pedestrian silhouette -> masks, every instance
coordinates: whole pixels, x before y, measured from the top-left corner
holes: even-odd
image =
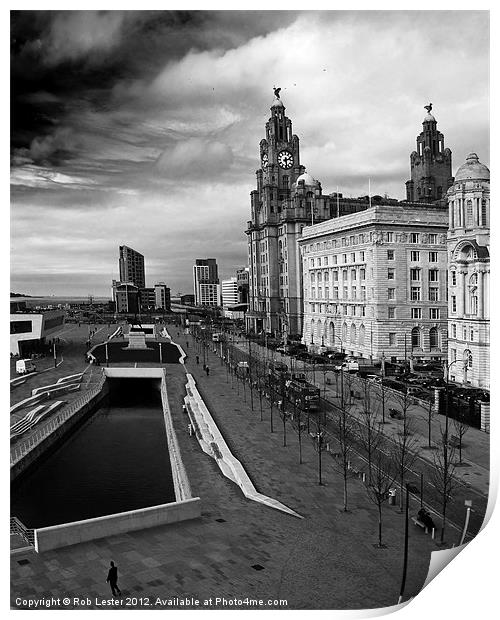
[[[113,560],[110,563],[110,568],[108,572],[107,581],[110,585],[113,596],[121,595],[121,592],[117,585],[118,573],[117,567],[115,566]]]
[[[199,357],[200,356],[196,355],[196,364],[199,364]]]
[[[206,365],[205,369],[207,377],[209,376],[209,367],[207,366]]]

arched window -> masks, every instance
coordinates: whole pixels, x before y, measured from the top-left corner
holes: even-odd
[[[419,328],[417,327],[416,327],[412,329],[411,334],[411,339],[412,349],[415,348],[421,348],[421,333]]]
[[[351,324],[350,337],[351,343],[355,345],[356,341],[357,332],[355,324],[353,324],[355,323]]]
[[[321,320],[318,320],[316,330],[317,341],[319,342],[321,341],[322,331],[322,324]]]
[[[469,314],[477,314],[478,308],[478,293],[477,282],[478,278],[477,273],[473,273],[469,279]]]
[[[310,333],[311,331],[311,344],[315,343],[314,342],[314,333],[315,323],[313,318],[311,321]]]
[[[437,328],[434,327],[429,330],[430,350],[439,348],[439,333]]]
[[[342,329],[342,341],[345,343],[347,339],[347,325],[348,324],[344,323]]]
[[[329,327],[329,341],[330,345],[334,346],[335,344],[335,327],[333,322],[330,322]]]
[[[363,346],[364,345],[365,333],[365,329],[364,325],[361,325],[359,331],[359,335],[358,342],[359,346]]]
[[[464,352],[464,366],[470,368],[472,368],[473,363],[473,359],[471,351],[469,349],[465,349]]]

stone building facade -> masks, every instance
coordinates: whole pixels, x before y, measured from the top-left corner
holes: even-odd
[[[447,239],[449,266],[449,297],[448,322],[449,342],[448,364],[450,380],[488,389],[490,384],[489,371],[490,328],[489,323],[490,273],[490,170],[480,162],[476,153],[471,153],[464,164],[457,171],[453,185],[448,192],[449,218],[449,229]]]
[[[271,106],[271,116],[266,124],[266,137],[260,141],[260,168],[256,171],[257,189],[251,192],[251,219],[247,225],[249,273],[249,309],[246,315],[247,330],[257,332],[265,331],[285,339],[290,335],[301,335],[303,317],[301,257],[298,252],[298,241],[305,226],[327,220],[340,214],[362,210],[368,206],[368,200],[347,200],[335,194],[323,195],[321,184],[306,172],[300,161],[299,138],[292,132],[292,122],[285,114],[285,107],[278,95]]]
[[[447,209],[437,204],[400,203],[374,206],[362,212],[333,219],[305,228],[299,243],[302,260],[304,295],[304,320],[302,342],[314,351],[341,350],[351,355],[376,360],[384,356],[392,360],[445,359],[447,352],[447,256],[446,251]]]

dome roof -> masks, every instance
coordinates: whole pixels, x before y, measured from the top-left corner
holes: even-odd
[[[271,106],[271,108],[280,107],[284,107],[284,105],[280,98],[275,98]]]
[[[479,180],[490,180],[490,171],[484,164],[480,163],[476,153],[472,153],[468,155],[465,163],[457,170],[454,181],[456,182],[470,179]]]
[[[313,186],[317,185],[317,182],[309,173],[305,172],[303,174],[298,177],[296,182],[297,186],[300,181],[304,181],[304,184],[309,186]]]
[[[423,122],[436,122],[436,120],[434,116],[432,114],[428,113],[427,114],[425,117]]]

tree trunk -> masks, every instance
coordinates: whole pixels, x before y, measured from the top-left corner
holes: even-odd
[[[379,547],[382,547],[382,505],[380,501],[379,500],[378,507],[379,518],[378,525],[378,529]]]

